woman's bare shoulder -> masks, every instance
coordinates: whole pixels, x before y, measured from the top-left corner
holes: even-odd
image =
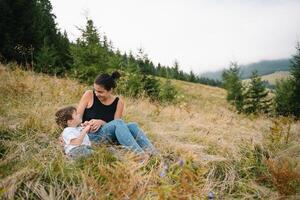
[[[81,112],[81,109],[83,109],[87,107],[91,106],[93,99],[93,92],[92,90],[89,90],[85,91],[81,98],[80,103],[79,101],[79,105],[77,109],[79,109]]]
[[[86,90],[82,97],[85,98],[91,98],[89,97],[93,96],[93,90]]]
[[[91,90],[86,90],[82,96],[81,98],[81,102],[90,102],[93,97],[93,91]]]

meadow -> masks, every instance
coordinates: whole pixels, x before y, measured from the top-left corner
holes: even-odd
[[[226,102],[226,91],[220,88],[175,80],[171,82],[178,89],[181,101],[175,104],[163,105],[151,102],[146,98],[121,97],[125,100],[124,120],[137,122],[160,152],[160,155],[154,156],[145,165],[135,161],[135,155],[117,146],[112,147],[103,145],[94,146],[96,152],[89,158],[71,161],[66,158],[58,141],[61,131],[54,121],[54,112],[67,104],[76,106],[85,90],[93,88],[69,77],[61,78],[22,70],[14,64],[0,67],[0,198],[5,199],[207,199],[208,195],[218,199],[300,199],[300,122],[288,117],[273,117],[265,115],[245,115],[236,113],[233,107]]]

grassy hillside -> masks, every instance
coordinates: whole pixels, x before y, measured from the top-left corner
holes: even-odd
[[[262,80],[268,81],[271,85],[275,85],[277,80],[280,80],[290,77],[290,73],[287,71],[280,71],[270,74],[262,76],[261,77]],[[251,80],[249,79],[244,79],[243,81],[247,82]]]
[[[70,161],[64,157],[62,150],[57,141],[60,131],[54,121],[54,114],[57,109],[66,105],[76,105],[84,91],[91,86],[79,84],[76,80],[58,78],[1,66],[0,71],[0,159],[0,197],[7,199],[205,199],[210,191],[219,199],[273,199],[286,198],[295,199],[299,198],[300,178],[299,170],[300,140],[300,122],[294,122],[287,118],[270,119],[265,116],[250,116],[238,115],[226,102],[224,89],[179,81],[171,81],[179,89],[183,101],[176,105],[163,106],[150,103],[147,99],[139,99],[125,98],[126,106],[124,120],[129,121],[137,121],[150,138],[162,154],[152,158],[147,164],[143,165],[134,161],[134,155],[117,147],[117,153],[111,153],[111,148],[103,145],[94,147],[96,151],[92,157],[74,162]]]
[[[288,71],[280,71],[270,74],[262,76],[262,80],[265,80],[269,82],[270,84],[275,85],[277,80],[279,80],[287,78],[291,75],[290,74]]]

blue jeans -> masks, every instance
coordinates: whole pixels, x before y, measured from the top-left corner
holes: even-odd
[[[75,147],[73,149],[72,148],[68,154],[71,159],[77,159],[82,157],[86,157],[90,155],[93,151],[91,147],[86,145],[82,145]]]
[[[121,119],[117,119],[103,125],[97,132],[93,133],[88,133],[89,139],[94,142],[99,143],[99,142],[108,143],[118,143],[137,152],[138,153],[145,153],[143,152],[147,151],[151,152],[156,150],[147,137],[143,132],[138,126],[136,123],[126,123],[122,120]]]

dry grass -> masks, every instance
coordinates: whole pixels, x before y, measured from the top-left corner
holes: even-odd
[[[132,153],[117,150],[124,158],[120,160],[104,146],[96,147],[96,153],[90,158],[73,162],[68,161],[64,156],[57,142],[57,138],[60,132],[54,121],[54,114],[57,109],[66,105],[76,105],[84,91],[90,87],[69,79],[61,79],[18,69],[0,66],[0,84],[0,154],[1,158],[0,165],[0,196],[7,199],[204,199],[211,190],[218,199],[278,199],[282,197],[296,199],[300,193],[295,187],[283,188],[280,170],[286,166],[276,167],[277,157],[283,152],[289,151],[290,146],[299,145],[300,122],[292,122],[290,129],[291,138],[287,148],[283,147],[274,153],[271,160],[265,157],[265,144],[273,122],[265,116],[250,116],[238,115],[226,102],[224,89],[179,81],[171,81],[179,90],[183,101],[176,105],[163,106],[152,104],[146,99],[138,99],[126,98],[126,106],[124,120],[129,121],[136,121],[149,136],[155,145],[160,150],[161,156],[153,157],[145,167],[135,162]],[[293,158],[294,164],[288,174],[296,173],[299,161],[297,155]],[[165,165],[169,167],[161,177],[160,175]],[[297,180],[291,184],[298,184]],[[288,181],[294,180],[291,176]]]

